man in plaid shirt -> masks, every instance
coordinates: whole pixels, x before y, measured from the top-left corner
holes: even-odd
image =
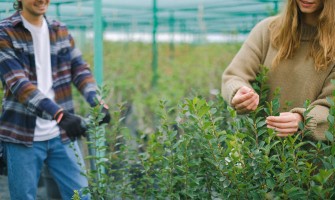
[[[76,138],[85,134],[85,128],[81,126],[83,120],[74,114],[74,110],[72,98],[71,86],[72,82],[91,106],[96,106],[96,85],[88,66],[83,60],[80,51],[75,48],[73,39],[70,35],[65,25],[56,21],[49,21],[44,15],[48,8],[51,0],[17,0],[14,5],[18,12],[0,22],[0,75],[4,91],[4,97],[2,101],[2,112],[0,118],[0,140],[4,147],[4,156],[8,166],[8,177],[10,194],[12,199],[21,200],[35,199],[38,181],[43,163],[47,166],[58,186],[63,199],[71,199],[74,190],[80,190],[88,185],[86,178],[80,174],[81,170],[78,164],[73,150],[69,146],[70,140],[74,141],[77,149]],[[108,123],[111,119],[106,105],[102,110],[105,115],[103,122]],[[89,196],[82,196],[86,200]]]

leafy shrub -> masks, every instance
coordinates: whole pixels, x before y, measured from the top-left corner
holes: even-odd
[[[152,45],[148,43],[128,42],[130,43],[116,42],[104,42],[104,82],[109,88],[109,92],[105,100],[111,105],[121,104],[127,102],[126,106],[130,107],[139,131],[151,132],[152,127],[158,126],[156,113],[159,111],[159,101],[162,99],[167,99],[167,106],[174,107],[186,97],[190,98],[197,95],[208,97],[211,89],[219,89],[220,85],[222,72],[229,63],[238,50],[241,44],[208,44],[204,45],[182,44],[176,44],[174,50],[170,49],[169,44],[159,43],[158,48],[159,53],[158,62],[158,70],[159,76],[158,83],[154,88],[151,86],[152,78]],[[93,52],[85,52],[85,58],[94,68],[93,61]],[[76,110],[83,114],[88,109],[83,109],[81,103],[77,103]]]
[[[96,161],[95,169],[87,172],[90,184],[86,192],[91,193],[93,199],[231,199],[335,199],[335,193],[334,185],[335,151],[334,140],[335,128],[335,96],[327,98],[331,106],[328,120],[330,125],[329,130],[325,133],[328,141],[313,141],[309,140],[310,131],[306,129],[304,123],[300,123],[300,132],[290,137],[284,138],[277,137],[275,131],[266,127],[265,118],[269,114],[276,115],[280,106],[277,98],[270,102],[265,102],[266,90],[266,70],[259,75],[254,84],[255,89],[261,93],[261,106],[255,111],[247,115],[239,116],[220,96],[212,100],[208,100],[200,96],[192,98],[187,98],[176,107],[172,107],[164,100],[160,101],[159,124],[152,133],[139,132],[139,137],[134,137],[127,128],[123,127],[123,114],[124,104],[120,104],[118,108],[113,113],[113,123],[106,129],[97,125],[101,115],[96,108],[91,110],[90,135],[92,139],[90,145],[98,143],[106,136],[108,145],[93,147],[98,151],[106,151],[106,154],[97,154],[88,158]],[[307,100],[305,118],[311,109]],[[171,121],[171,115],[177,117]]]

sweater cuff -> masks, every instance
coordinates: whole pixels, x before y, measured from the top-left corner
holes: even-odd
[[[56,114],[61,108],[55,103],[51,100],[47,98],[46,98],[41,101],[40,102],[39,107],[40,107],[42,112],[42,116],[41,117],[45,119],[53,120]]]
[[[97,104],[97,99],[99,99],[96,92],[94,91],[92,91],[88,93],[86,97],[87,102],[88,102],[91,107],[95,107]]]

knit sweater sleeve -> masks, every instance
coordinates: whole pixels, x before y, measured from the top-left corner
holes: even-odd
[[[327,119],[328,118],[330,105],[327,101],[326,98],[333,95],[332,94],[332,93],[335,89],[335,87],[331,82],[332,79],[335,79],[335,65],[333,65],[331,71],[325,81],[320,94],[319,95],[317,99],[310,104],[311,111],[307,114],[306,118],[310,119],[306,125],[306,128],[312,131],[312,135],[313,139],[318,140],[325,140],[325,131],[327,131],[329,126]],[[290,111],[292,112],[301,114],[303,117],[303,113],[307,110],[306,109],[302,108],[294,108]]]
[[[270,40],[269,31],[268,27],[272,17],[264,20],[259,23],[254,27],[238,52],[224,72],[222,76],[222,81],[221,90],[223,98],[230,104],[233,97],[237,91],[240,87],[245,86],[252,88],[250,82],[254,81],[255,78],[260,69],[260,66],[263,62],[269,46]]]

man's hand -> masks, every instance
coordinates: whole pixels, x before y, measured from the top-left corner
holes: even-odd
[[[101,111],[102,114],[103,112],[104,116],[101,122],[99,123],[100,125],[106,123],[108,124],[110,122],[111,118],[111,116],[109,112],[108,107],[107,105],[104,105]]]
[[[273,129],[278,132],[277,135],[277,136],[282,137],[286,137],[290,135],[292,135],[298,131],[300,121],[303,121],[303,117],[300,114],[296,113],[287,112],[283,112],[278,116],[270,116],[266,118],[267,127]]]
[[[259,95],[252,89],[245,86],[242,86],[237,92],[233,98],[231,104],[235,109],[238,113],[247,113],[251,111],[256,110],[259,103]]]
[[[65,131],[67,135],[70,139],[71,141],[75,141],[76,139],[82,136],[86,136],[86,128],[82,126],[82,119],[78,116],[70,113],[66,111],[62,111],[59,115],[62,115],[58,123],[59,127],[65,130]]]

